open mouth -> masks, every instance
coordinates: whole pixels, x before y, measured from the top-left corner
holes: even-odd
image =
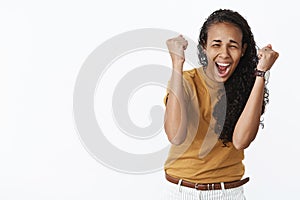
[[[220,76],[223,77],[227,75],[229,71],[230,65],[230,63],[221,63],[217,62],[215,63],[217,68],[217,69]]]

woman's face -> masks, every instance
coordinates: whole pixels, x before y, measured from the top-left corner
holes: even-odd
[[[208,30],[207,37],[207,42],[204,50],[206,54],[208,61],[206,72],[207,76],[213,80],[220,82],[225,82],[232,74],[236,68],[242,56],[246,49],[247,45],[242,45],[242,39],[243,35],[240,29],[234,25],[230,23],[217,23],[210,26]]]

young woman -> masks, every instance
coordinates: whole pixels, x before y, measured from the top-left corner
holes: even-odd
[[[260,117],[264,112],[266,103],[268,103],[268,91],[265,86],[269,71],[276,60],[279,54],[273,50],[270,44],[257,51],[252,32],[246,20],[238,13],[231,10],[224,10],[220,9],[212,13],[207,19],[201,29],[198,48],[201,67],[186,71],[182,71],[185,60],[184,51],[189,45],[182,35],[166,41],[171,56],[173,68],[165,100],[166,107],[165,118],[165,132],[172,145],[165,164],[166,182],[168,189],[164,199],[244,199],[243,186],[250,178],[242,179],[244,172],[244,166],[242,162],[244,155],[244,151],[255,138],[260,124]]]

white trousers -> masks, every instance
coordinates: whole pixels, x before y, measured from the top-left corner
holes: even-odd
[[[196,190],[196,189],[174,184],[166,180],[165,181],[165,189],[164,193],[163,200],[245,200],[244,191],[242,186],[235,188],[229,189],[225,189],[223,183],[222,186],[223,190]]]

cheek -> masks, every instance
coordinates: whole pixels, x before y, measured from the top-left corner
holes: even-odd
[[[217,57],[218,53],[219,52],[213,51],[208,51],[210,52],[206,52],[206,55],[209,60],[213,60]]]
[[[232,67],[232,71],[236,71],[235,70],[237,67],[240,61],[240,59],[236,59],[235,58],[234,63]]]
[[[232,55],[232,56],[235,63],[238,63],[240,60],[242,56],[242,53],[239,52]]]

